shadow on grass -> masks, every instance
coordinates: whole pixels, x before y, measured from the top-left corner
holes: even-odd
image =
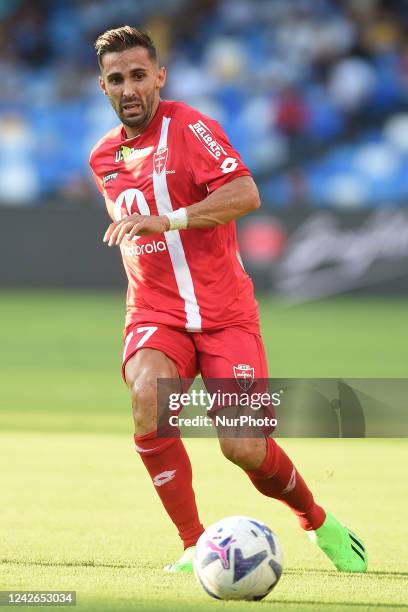
[[[39,560],[26,560],[7,558],[1,558],[0,563],[3,564],[33,566],[65,567],[95,567],[121,569],[130,569],[139,568],[141,564],[131,564],[109,563],[98,562],[93,560],[62,561],[50,561],[38,559]],[[158,569],[153,565],[145,564],[146,569]]]
[[[302,606],[310,605],[310,606],[330,608],[331,607],[345,607],[343,608],[364,607],[365,609],[372,608],[379,608],[402,609],[407,610],[407,604],[378,603],[339,601],[334,601],[330,602],[326,601],[308,600],[304,599],[296,601],[297,600],[279,599],[274,598],[272,599],[266,599],[262,601],[263,605],[270,604],[278,604]]]
[[[141,568],[141,563],[105,563],[92,560],[60,561],[51,561],[39,559],[27,560],[8,558],[1,558],[0,563],[31,566],[70,567],[95,567],[121,569]],[[288,576],[305,574],[310,575],[314,575],[344,577],[351,577],[363,579],[367,577],[406,579],[408,578],[408,572],[390,571],[369,571],[365,573],[340,573],[336,570],[332,569],[289,568],[286,568],[283,573]],[[162,569],[154,564],[150,564],[142,563],[146,569]]]
[[[347,577],[352,575],[355,577],[365,578],[363,577],[387,578],[391,577],[395,578],[408,579],[408,572],[392,571],[368,571],[365,573],[342,573],[334,569],[320,569],[298,568],[286,568],[283,572],[287,575],[313,574],[330,576],[331,575],[338,577],[341,576]]]

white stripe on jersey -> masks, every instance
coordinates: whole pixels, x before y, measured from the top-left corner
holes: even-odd
[[[180,296],[184,301],[184,306],[186,314],[186,329],[190,331],[201,331],[201,316],[194,289],[191,273],[186,258],[180,235],[178,229],[164,233]],[[158,212],[162,215],[173,211],[167,184],[167,178],[165,168],[160,174],[156,174],[156,170],[153,166],[153,185],[155,198]],[[167,141],[168,129],[171,118],[167,117],[163,117],[160,138],[157,150],[164,149],[167,147]]]

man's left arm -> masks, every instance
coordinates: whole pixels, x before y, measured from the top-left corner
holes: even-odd
[[[206,198],[199,202],[186,207],[187,223],[187,228],[208,228],[224,224],[241,217],[260,207],[260,200],[258,190],[254,181],[250,176],[240,176],[221,186],[209,194]],[[142,236],[165,232],[170,229],[170,221],[166,215],[156,216],[146,216],[133,214],[109,226],[104,237],[104,242],[108,242],[109,246],[119,245],[125,236],[131,238],[137,235]]]
[[[260,207],[260,200],[258,190],[254,181],[250,176],[243,176],[232,180],[209,194],[205,199],[200,202],[187,207],[188,228],[207,228],[221,225],[241,217]]]

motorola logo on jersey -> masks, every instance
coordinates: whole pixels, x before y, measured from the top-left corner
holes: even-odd
[[[143,192],[139,189],[131,188],[121,192],[116,199],[114,205],[114,215],[115,221],[119,221],[125,217],[134,213],[147,216],[151,215],[150,209]]]
[[[146,255],[151,254],[162,252],[167,250],[167,246],[165,241],[161,240],[157,241],[153,241],[148,243],[143,244],[121,245],[121,250],[123,255],[127,257],[138,257],[142,255]]]
[[[114,206],[114,217],[116,221],[119,221],[127,216],[135,213],[147,216],[151,214],[150,208],[142,191],[134,188],[130,188],[121,192],[116,199]],[[150,242],[139,244],[137,242],[141,237],[137,235],[132,243],[121,245],[122,255],[128,257],[138,257],[142,255],[148,255],[167,251],[167,243],[163,240],[153,240]]]

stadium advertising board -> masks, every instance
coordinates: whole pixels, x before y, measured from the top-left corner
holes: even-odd
[[[272,289],[273,293],[294,302],[316,299],[324,296],[352,291],[389,292],[408,292],[408,212],[400,209],[394,210],[381,209],[366,211],[285,211],[249,218],[240,223],[239,238],[244,262],[258,289]]]
[[[304,211],[294,210],[267,212],[265,207],[260,214],[250,216],[239,223],[238,235],[241,252],[245,267],[255,283],[255,289],[269,291],[287,301],[300,302],[352,291],[375,293],[408,293],[408,211],[402,209],[359,211]],[[76,207],[60,209],[53,208],[14,210],[0,210],[0,235],[4,256],[0,262],[0,283],[5,286],[79,287],[109,288],[126,286],[121,266],[119,253],[104,249],[102,242],[88,239],[90,235],[102,234],[106,225],[106,213],[97,209],[80,209]],[[23,246],[16,261],[14,237],[18,231]],[[134,248],[134,256],[140,256],[140,249]],[[72,248],[72,235],[75,235],[75,249]],[[38,244],[47,244],[47,248],[38,248]],[[13,267],[8,266],[10,261],[14,261]],[[51,250],[53,257],[47,256]]]

